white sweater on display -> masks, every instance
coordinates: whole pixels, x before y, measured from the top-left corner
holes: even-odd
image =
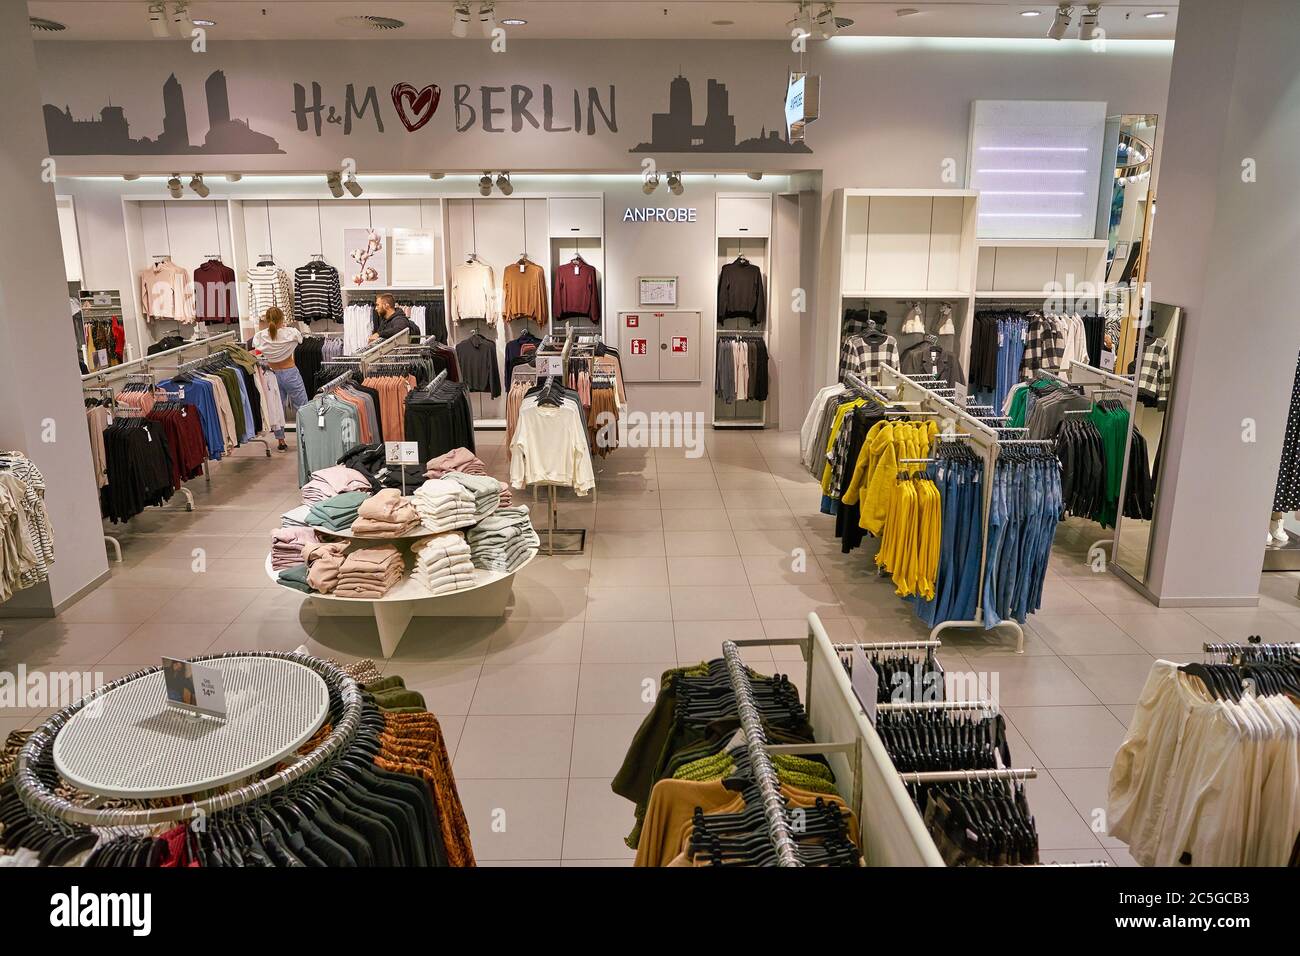
[[[449,312],[452,323],[458,323],[466,319],[472,320],[476,319],[494,322],[497,315],[494,272],[488,264],[475,260],[458,264],[453,270]]]
[[[521,407],[511,443],[510,480],[513,487],[521,489],[528,485],[542,483],[574,488],[578,496],[586,495],[594,486],[594,474],[588,444],[587,431],[576,404],[566,401],[559,406],[538,405],[533,397]]]

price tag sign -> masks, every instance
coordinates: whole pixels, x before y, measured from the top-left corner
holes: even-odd
[[[223,676],[219,669],[202,664],[164,657],[162,663],[167,705],[194,713],[224,719],[227,715]]]
[[[631,354],[636,355],[647,355],[647,339],[639,339],[635,338],[631,340]]]
[[[671,350],[675,353],[686,353],[688,350],[688,338],[685,336],[673,336],[671,340]]]
[[[544,377],[548,376],[563,377],[563,362],[561,356],[548,355],[540,357],[539,375]]]
[[[851,654],[852,662],[851,685],[868,718],[874,726],[876,721],[878,686],[878,676],[874,668],[866,657],[860,646],[854,646]]]
[[[626,316],[626,326],[630,328],[635,328],[639,327],[639,315],[631,314]]]
[[[386,465],[404,465],[419,464],[419,447],[417,442],[397,441],[385,442],[385,451]]]
[[[1103,351],[1101,354],[1101,367],[1105,370],[1114,372],[1116,364],[1116,353],[1109,351]]]
[[[111,306],[113,303],[113,297],[111,293],[103,292],[97,292],[92,294],[92,303],[96,306]]]

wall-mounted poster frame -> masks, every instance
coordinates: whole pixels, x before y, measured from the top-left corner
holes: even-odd
[[[638,283],[639,293],[639,305],[643,307],[655,306],[672,307],[677,306],[677,291],[678,277],[652,276],[641,276]]]

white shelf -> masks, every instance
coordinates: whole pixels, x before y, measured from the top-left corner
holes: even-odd
[[[882,298],[915,299],[933,298],[944,299],[966,299],[972,294],[968,291],[950,290],[887,290],[879,291],[857,290],[847,290],[841,292],[841,298]]]
[[[1071,239],[1067,238],[1049,239],[979,238],[976,243],[980,247],[1041,248],[1108,248],[1109,244],[1108,239]]]

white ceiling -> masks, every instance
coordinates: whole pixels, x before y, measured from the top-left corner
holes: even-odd
[[[791,0],[496,0],[497,18],[516,17],[528,20],[527,25],[507,28],[510,39],[787,39],[798,4]],[[213,40],[284,39],[337,40],[384,37],[407,39],[449,39],[453,3],[431,0],[190,0],[189,15],[216,20],[208,38]],[[901,0],[834,3],[835,15],[856,21],[842,36],[1010,37],[1044,37],[1057,3],[1053,0],[948,0],[936,3]],[[29,14],[66,24],[65,32],[36,34],[41,40],[151,40],[147,1],[139,0],[29,0]],[[1173,39],[1178,0],[1138,0],[1102,3],[1100,23],[1111,39]],[[339,25],[339,17],[378,15],[404,20],[405,28],[378,33],[367,28]],[[1075,27],[1087,1],[1075,0]],[[1146,19],[1144,13],[1166,11],[1164,19]],[[1020,16],[1023,10],[1040,10],[1039,17]],[[898,9],[916,9],[914,15],[898,16]],[[471,11],[478,10],[479,0],[471,0]],[[815,0],[814,11],[824,6],[823,0]],[[713,21],[734,21],[729,25],[716,25]],[[479,38],[475,23],[471,38]]]

